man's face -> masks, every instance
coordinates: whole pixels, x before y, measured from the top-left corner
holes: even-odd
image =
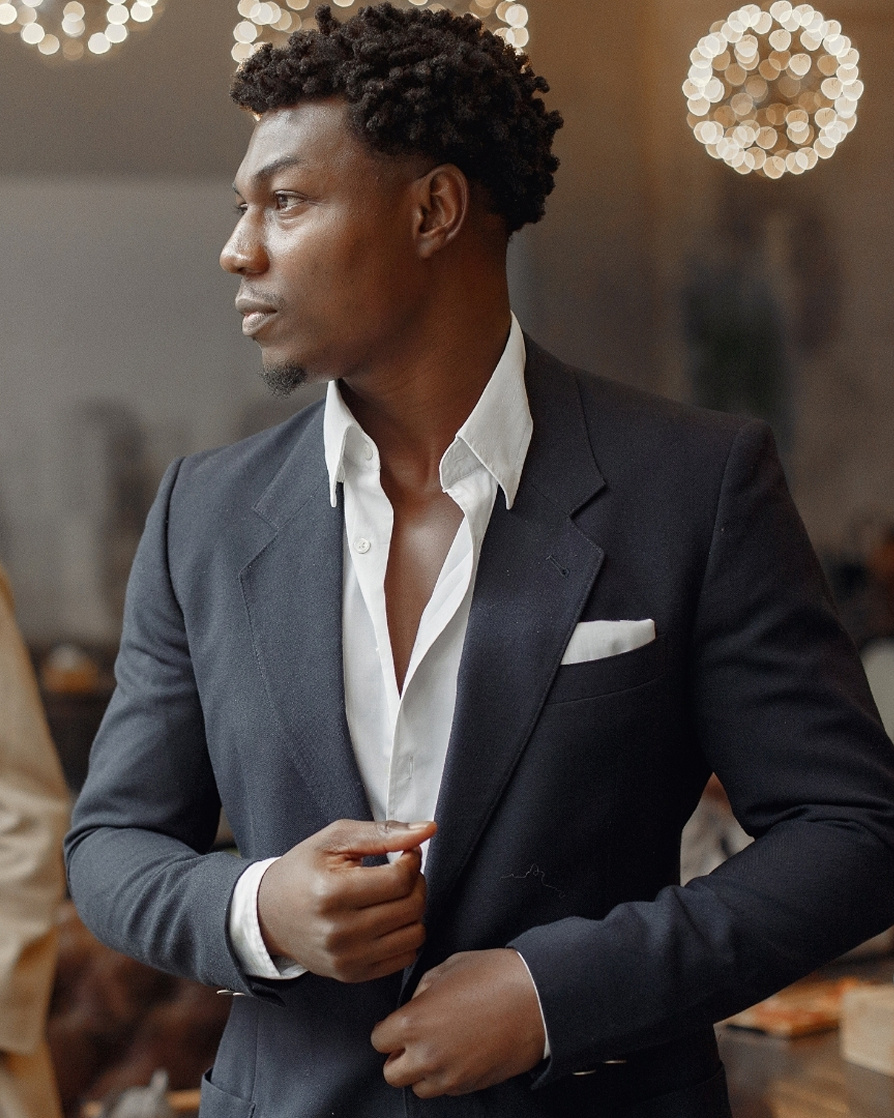
[[[242,278],[235,306],[243,314],[243,332],[261,345],[266,378],[274,390],[285,391],[306,380],[317,381],[364,374],[396,358],[412,331],[407,329],[424,282],[413,240],[414,212],[412,185],[417,167],[371,153],[349,130],[344,102],[333,98],[268,112],[258,121],[234,183],[242,216],[221,255],[221,266]]]

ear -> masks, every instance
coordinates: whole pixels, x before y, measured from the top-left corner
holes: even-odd
[[[452,164],[444,164],[434,168],[413,182],[416,193],[415,230],[417,250],[421,259],[429,259],[438,251],[453,241],[463,227],[469,211],[471,194],[467,178],[459,168]]]

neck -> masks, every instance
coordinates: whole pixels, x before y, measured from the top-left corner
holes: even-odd
[[[400,362],[371,376],[347,377],[340,382],[342,393],[357,421],[378,446],[384,474],[403,477],[407,485],[420,490],[440,486],[438,470],[441,457],[476,404],[502,354],[510,330],[510,313],[505,278],[489,297],[477,288],[472,299],[466,290],[453,289],[454,294],[435,301],[432,315],[428,316]]]

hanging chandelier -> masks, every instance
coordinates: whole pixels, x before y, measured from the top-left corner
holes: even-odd
[[[239,0],[237,7],[241,20],[234,29],[235,44],[232,49],[232,57],[238,62],[245,61],[262,42],[270,42],[277,46],[283,44],[292,32],[316,25],[313,14],[318,2],[310,0],[283,0],[282,4],[269,0]],[[528,42],[528,12],[525,4],[511,0],[447,0],[440,2],[425,0],[396,0],[397,7],[437,10],[447,9],[458,14],[471,13],[481,19],[483,24],[517,49],[523,49]],[[331,0],[337,8],[353,9],[365,0]]]
[[[856,123],[857,104],[864,90],[858,70],[859,54],[836,20],[827,20],[807,2],[794,7],[786,0],[778,0],[766,11],[750,3],[714,24],[690,54],[691,67],[683,89],[688,105],[688,123],[709,154],[743,174],[754,172],[775,180],[787,173],[801,174],[831,156]]]
[[[0,0],[0,29],[8,33],[17,34],[23,42],[47,57],[76,61],[86,57],[106,55],[129,37],[132,31],[148,24],[159,15],[163,7],[163,0],[36,0]]]

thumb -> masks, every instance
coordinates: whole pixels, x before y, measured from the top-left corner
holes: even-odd
[[[434,821],[404,822],[389,820],[378,822],[343,820],[328,827],[326,849],[331,853],[354,858],[385,854],[416,849],[436,832],[437,826]]]

